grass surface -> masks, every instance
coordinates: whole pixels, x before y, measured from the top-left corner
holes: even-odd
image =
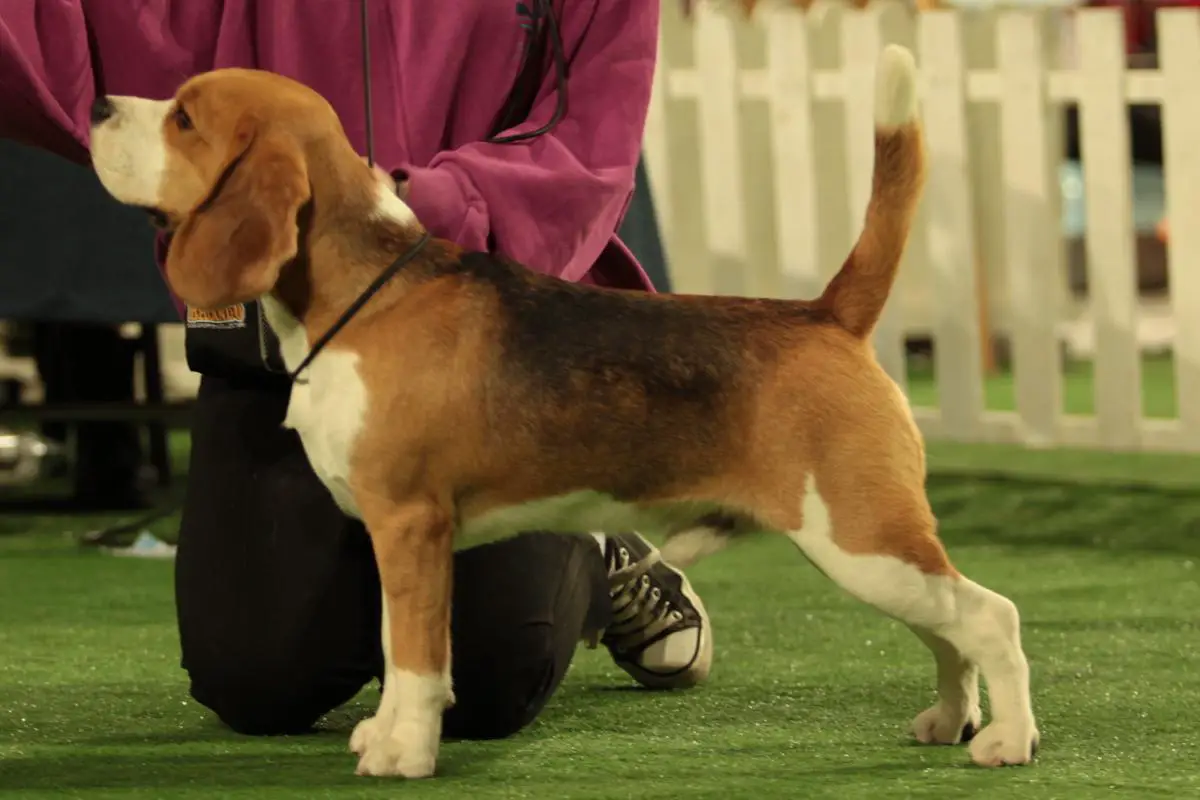
[[[1013,598],[1021,608],[1043,741],[1039,762],[1031,768],[986,771],[970,767],[965,748],[926,748],[909,743],[907,722],[933,700],[933,661],[907,630],[842,595],[783,540],[755,539],[695,567],[690,574],[710,609],[717,638],[716,665],[709,685],[687,693],[637,692],[601,651],[582,651],[559,693],[533,728],[506,742],[446,744],[438,779],[409,785],[355,777],[345,742],[356,719],[369,712],[378,695],[368,690],[309,736],[258,740],[229,734],[187,696],[173,625],[170,564],[113,558],[79,551],[65,533],[97,525],[97,519],[0,517],[0,792],[16,797],[196,797],[747,798],[1009,797],[1078,798],[1200,797],[1196,708],[1200,707],[1200,460],[1112,456],[939,445],[931,448],[930,492],[953,558],[969,576]]]
[[[1173,360],[1170,355],[1152,355],[1141,358],[1142,412],[1145,417],[1172,419],[1178,415]],[[1062,411],[1067,414],[1091,416],[1095,414],[1093,364],[1087,360],[1064,362],[1062,381]],[[938,407],[939,397],[936,376],[928,359],[921,360],[911,359],[908,371],[908,392],[912,405],[922,407]],[[998,371],[984,380],[984,407],[990,410],[1013,410],[1015,406],[1015,388],[1012,372]]]

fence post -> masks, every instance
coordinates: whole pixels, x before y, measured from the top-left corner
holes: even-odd
[[[774,200],[779,257],[788,297],[814,297],[822,289],[819,256],[819,220],[817,210],[817,181],[813,137],[812,96],[807,23],[802,12],[792,9],[772,12],[766,26],[767,64],[772,156],[776,176]]]
[[[1118,9],[1089,9],[1078,13],[1080,141],[1085,190],[1086,221],[1085,248],[1087,263],[1089,304],[1095,331],[1094,395],[1099,443],[1110,448],[1132,449],[1140,442],[1141,398],[1141,370],[1137,328],[1137,268],[1133,236],[1131,171],[1126,97],[1124,29],[1122,14]]]
[[[673,240],[674,209],[671,193],[669,138],[668,90],[667,72],[670,68],[665,55],[665,49],[662,43],[663,36],[660,30],[657,62],[653,78],[652,89],[643,139],[643,156],[655,207],[657,212],[659,228],[669,272],[670,266],[669,247]]]
[[[936,315],[934,357],[943,435],[962,440],[976,439],[984,408],[977,272],[975,265],[975,244],[966,125],[965,67],[958,12],[933,10],[918,17],[918,38],[925,92],[923,106],[925,131],[929,156],[929,180],[926,196],[929,223],[927,231],[933,278]]]
[[[1182,448],[1200,451],[1200,278],[1200,80],[1200,13],[1192,9],[1165,9],[1158,12],[1159,61],[1164,80],[1163,131],[1168,218],[1171,224],[1168,246],[1168,265],[1172,313],[1176,327],[1174,358]]]
[[[703,192],[704,234],[709,252],[710,285],[720,294],[741,294],[745,283],[746,226],[744,188],[742,184],[739,94],[740,83],[732,17],[701,4],[696,10],[694,34],[696,67],[702,89],[697,96]]]
[[[1022,439],[1026,445],[1047,446],[1055,442],[1061,406],[1061,367],[1056,325],[1059,310],[1055,301],[1062,276],[1059,206],[1058,155],[1051,151],[1045,120],[1051,109],[1046,101],[1043,35],[1036,12],[1006,11],[997,20],[998,69],[1001,82],[1001,137],[1004,186],[1005,243],[1009,297],[1011,308],[1015,392]]]

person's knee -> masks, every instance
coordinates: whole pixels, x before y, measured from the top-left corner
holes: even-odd
[[[529,624],[507,642],[498,642],[490,658],[478,658],[456,663],[455,680],[456,705],[447,711],[444,723],[444,734],[450,738],[473,739],[496,739],[509,737],[524,729],[535,720],[563,677],[570,659],[556,646],[551,625]]]
[[[199,703],[214,712],[223,723],[237,733],[256,736],[290,735],[309,731],[322,716],[353,697],[369,679],[366,675],[349,679],[303,673],[284,664],[246,665],[209,669],[190,667],[191,695]]]

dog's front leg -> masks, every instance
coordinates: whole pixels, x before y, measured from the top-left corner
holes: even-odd
[[[442,713],[453,701],[450,673],[450,617],[453,535],[451,516],[436,504],[427,501],[400,503],[365,497],[359,502],[376,554],[383,595],[382,640],[386,662],[383,693],[376,716],[360,723],[352,735],[350,747],[360,758],[357,770],[359,775],[429,777],[434,773],[442,728]]]

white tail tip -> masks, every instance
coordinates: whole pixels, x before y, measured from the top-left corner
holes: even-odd
[[[877,68],[875,95],[875,124],[878,129],[893,129],[913,121],[917,115],[917,89],[916,84],[917,72],[914,57],[907,48],[894,44],[889,44],[882,51]]]

